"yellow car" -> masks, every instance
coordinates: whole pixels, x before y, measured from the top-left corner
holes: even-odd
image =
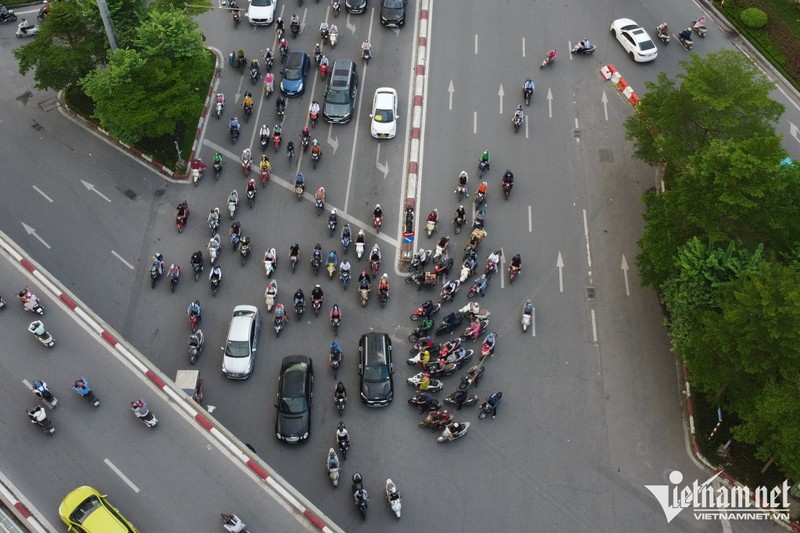
[[[59,507],[59,513],[62,520],[68,527],[70,532],[81,533],[138,533],[137,529],[126,519],[119,512],[100,492],[88,486],[81,486],[68,494],[63,500]]]

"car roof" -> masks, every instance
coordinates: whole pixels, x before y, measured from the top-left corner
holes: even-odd
[[[310,367],[311,367],[313,363],[311,357],[304,355],[291,355],[283,358],[281,365],[282,371],[284,367],[300,362],[305,363]]]
[[[300,66],[302,61],[304,57],[307,57],[307,55],[304,51],[298,50],[291,50],[288,54],[286,62],[286,68],[296,68]]]
[[[75,489],[65,496],[59,508],[59,512],[67,517],[73,513],[84,501],[91,497],[97,498],[103,505],[91,513],[83,524],[87,531],[92,531],[113,533],[115,531],[126,532],[130,531],[126,524],[120,523],[112,512],[106,507],[101,494],[94,488],[87,486],[82,486]]]
[[[392,106],[397,97],[396,92],[393,88],[383,87],[377,89],[375,93],[375,106],[383,106],[387,107]]]
[[[372,332],[362,336],[361,341],[364,346],[362,352],[365,362],[368,366],[374,366],[378,364],[388,364],[388,359],[389,355],[384,350],[375,350],[369,349],[380,339],[383,344],[385,338],[385,345],[388,349],[391,341],[385,333],[380,333]]]
[[[250,331],[250,325],[259,311],[256,307],[248,305],[241,305],[235,307],[233,311],[233,316],[229,330],[228,339],[235,341],[244,341],[249,339]]]

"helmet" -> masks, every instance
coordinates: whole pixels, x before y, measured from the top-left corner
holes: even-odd
[[[291,248],[299,248],[299,246],[296,242],[291,245]]]
[[[353,476],[353,482],[356,483],[361,483],[362,481],[362,477],[360,473],[355,473]]]
[[[339,392],[343,391],[345,387],[341,381],[339,381],[336,386],[336,391]]]
[[[248,185],[253,184],[251,185],[255,185],[255,180],[251,178],[250,180],[249,178]]]
[[[236,228],[239,228],[240,226],[240,222],[238,221],[234,221],[236,222],[233,222],[232,226]]]
[[[460,174],[460,177],[467,177],[467,172],[463,170],[462,170]]]
[[[426,373],[428,372],[424,373],[424,376],[429,378],[430,377],[430,373]]]
[[[37,380],[35,380],[33,385],[37,388],[42,386],[43,385],[41,381]]]
[[[344,422],[340,421],[338,424],[337,428],[340,429],[346,429],[345,426]]]
[[[454,429],[458,430],[460,428],[460,424],[458,423],[454,423],[453,426]]]
[[[427,336],[425,337],[426,341],[430,341],[431,340],[431,336]]]
[[[319,284],[317,284],[316,283],[315,288],[321,288]]]
[[[463,205],[459,205],[458,210],[460,211],[464,210],[464,209]]]
[[[381,277],[384,278],[388,278],[388,274],[384,273],[383,273]]]
[[[310,131],[308,126],[304,126],[302,130],[304,133],[308,133]]]
[[[334,207],[331,211],[332,216],[333,215],[336,215],[336,210]]]
[[[26,291],[25,290],[21,290],[18,294],[18,296],[22,297],[26,295]]]
[[[484,182],[483,180],[482,185],[487,185],[488,187],[488,184],[485,180]]]
[[[338,310],[339,309],[338,304],[334,304],[333,307],[334,310]]]
[[[132,407],[136,408],[140,408],[144,405],[143,404],[141,400],[138,400],[131,403]]]
[[[376,207],[374,208],[378,209],[380,208],[380,204],[376,204]]]

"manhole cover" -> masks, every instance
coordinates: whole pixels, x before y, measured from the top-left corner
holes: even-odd
[[[136,194],[135,192],[129,189],[125,191],[124,190],[124,195],[128,197],[132,200],[135,200],[137,195]]]
[[[599,152],[599,158],[600,162],[613,162],[613,152],[609,149],[600,149]]]
[[[595,297],[595,288],[593,287],[587,287],[586,290],[586,294],[588,299],[594,299]]]

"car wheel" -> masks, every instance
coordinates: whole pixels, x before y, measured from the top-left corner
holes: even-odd
[[[616,30],[613,28],[612,29],[611,27],[610,32],[613,37],[616,37]]]
[[[631,60],[636,61],[634,56],[633,52],[629,52],[628,54]]]

